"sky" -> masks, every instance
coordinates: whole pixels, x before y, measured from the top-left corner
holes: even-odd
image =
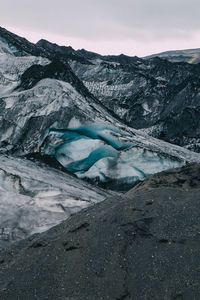
[[[96,0],[2,0],[0,11],[0,26],[17,34],[26,38],[30,41],[35,43],[42,38],[61,45],[71,46],[75,49],[85,49],[102,54],[124,54],[132,56],[136,55],[140,57],[169,50],[200,48],[200,0]]]

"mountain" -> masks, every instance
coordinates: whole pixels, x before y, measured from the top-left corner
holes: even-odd
[[[194,65],[182,62],[174,63],[156,57],[152,57],[144,59],[122,55],[116,56],[103,56],[83,49],[75,51],[72,47],[60,46],[49,42],[45,40],[41,40],[35,45],[6,31],[5,29],[1,29],[0,32],[4,40],[10,40],[6,43],[11,45],[23,53],[45,57],[52,61],[61,61],[64,65],[68,65],[69,73],[69,63],[77,78],[72,81],[79,81],[78,85],[84,84],[88,89],[90,93],[96,97],[107,109],[124,123],[131,127],[144,130],[147,133],[155,137],[187,148],[196,152],[200,152],[199,95],[199,80],[200,68],[199,64]],[[29,76],[35,67],[32,67],[30,71],[23,77]],[[189,53],[198,53],[198,49],[193,51],[185,50]],[[35,72],[40,72],[40,70],[35,69]],[[82,85],[79,91],[84,89]]]
[[[200,72],[200,64],[193,65],[185,63],[174,63],[158,58],[152,58],[147,60],[143,60],[134,58],[127,58],[128,63],[124,60],[112,58],[108,61],[103,58],[91,59],[92,65],[81,64],[76,61],[71,61],[70,64],[73,70],[79,78],[81,78],[91,93],[92,93],[107,107],[129,126],[138,129],[142,129],[149,134],[160,139],[185,147],[194,151],[199,151],[200,131],[200,117],[199,102],[200,88],[199,84]]]
[[[34,56],[40,56],[47,57],[48,55],[43,49],[38,47],[34,44],[23,38],[15,34],[10,32],[4,28],[0,27],[0,41],[1,49],[3,45],[4,46],[6,50],[6,52],[12,54],[16,56],[30,56],[30,54]]]
[[[199,151],[199,82],[200,68],[198,64],[174,63],[158,58],[144,59],[122,55],[116,56],[103,56],[83,49],[76,51],[70,47],[61,46],[42,40],[34,44],[0,27],[0,299],[23,299],[116,299],[199,299],[199,222],[200,154],[189,150]]]
[[[144,57],[144,59],[147,59],[155,57],[160,57],[160,58],[168,60],[172,62],[186,62],[192,64],[196,64],[200,63],[200,49],[198,48],[196,49],[177,50],[175,50],[162,52],[162,53],[155,54],[148,56]]]
[[[16,295],[20,300],[31,299],[72,299],[76,300],[111,299],[144,300],[142,299],[167,300],[188,299],[199,300],[200,276],[199,272],[200,258],[199,210],[200,206],[199,196],[200,188],[200,164],[193,164],[182,168],[163,172],[151,177],[124,195],[113,197],[74,215],[68,220],[44,233],[33,236],[6,250],[0,251],[0,293],[1,299],[8,300],[16,299]]]
[[[103,196],[126,191],[147,177],[162,170],[179,167],[192,162],[200,162],[200,155],[182,147],[170,144],[152,137],[145,132],[129,127],[125,116],[119,114],[120,106],[115,110],[117,106],[107,105],[105,92],[105,99],[93,92],[86,79],[86,74],[95,81],[94,85],[98,86],[104,78],[116,80],[122,94],[126,96],[128,83],[134,73],[137,82],[137,78],[142,71],[148,77],[154,60],[144,61],[136,57],[118,56],[103,56],[83,50],[76,51],[69,47],[61,47],[41,39],[36,45],[1,28],[0,33],[0,151],[1,170],[2,211],[7,211],[7,196],[10,200],[8,205],[13,208],[2,217],[3,236],[6,231],[9,237],[16,223],[17,239],[26,237],[42,228],[48,228],[58,223],[72,212],[89,205],[80,191],[91,189],[94,184],[97,197],[93,196],[91,191],[91,198],[102,200]],[[74,182],[77,187],[69,197],[69,188],[60,188],[62,174],[39,164],[47,161],[61,172],[65,171],[63,177],[68,182]],[[155,59],[155,67],[158,76],[166,68],[166,61]],[[186,76],[193,70],[191,65],[184,63],[181,70]],[[80,205],[75,205],[76,209],[65,199],[78,199]],[[43,188],[48,196],[47,204],[39,204],[46,202],[46,196],[38,198],[38,194],[44,195]],[[89,183],[84,189],[84,182],[78,180],[85,179]],[[135,93],[138,87],[134,85],[136,90],[131,86],[131,92]],[[30,208],[38,213],[34,218]],[[15,166],[10,171],[5,168],[11,165]],[[51,208],[53,221],[49,223]],[[54,190],[58,190],[59,197],[57,200],[57,191],[54,198]],[[120,83],[127,80],[126,88]],[[147,121],[141,119],[138,112],[138,117],[142,123]],[[45,173],[51,174],[46,181]],[[170,67],[177,68],[171,63],[167,62]],[[109,81],[108,88],[112,87],[113,83]],[[32,221],[27,227],[29,216]],[[192,66],[196,69],[198,76],[198,66]],[[20,208],[23,201],[24,211]],[[131,104],[128,109],[131,113],[132,109]],[[53,185],[53,177],[57,178]],[[57,214],[56,206],[60,207]],[[33,163],[28,162],[33,158]],[[4,193],[8,193],[5,199]],[[102,188],[106,189],[104,194]],[[46,208],[41,210],[40,206]]]
[[[33,56],[32,43],[29,48],[26,40],[23,46],[23,40],[9,33],[6,41],[2,42],[0,61],[1,71],[1,107],[0,148],[1,152],[14,155],[25,155],[37,152],[42,154],[54,156],[64,167],[77,176],[115,189],[119,186],[125,191],[138,181],[155,172],[182,165],[188,162],[199,162],[199,155],[181,148],[164,143],[125,125],[113,110],[106,108],[100,100],[91,93],[70,67],[71,59],[67,59],[68,51],[71,56],[72,50],[65,47],[61,48],[61,59],[59,59],[59,45],[50,47],[49,42],[40,42],[39,45],[48,45],[47,49],[38,50],[39,56]],[[118,57],[112,56],[106,56],[106,64],[113,65],[110,61],[115,60],[116,66],[122,66],[130,61],[130,67],[139,60],[135,57],[129,58],[122,55]],[[13,45],[17,46],[18,38],[20,42],[20,49],[30,49],[30,57],[28,54],[20,56],[12,53]],[[85,61],[84,63],[85,68],[89,66]],[[75,63],[81,64],[77,59]],[[81,51],[81,56],[86,52]],[[149,160],[149,165],[144,163]],[[35,49],[40,46],[35,45]],[[55,55],[52,54],[55,49]],[[134,155],[135,159],[131,160]],[[66,56],[62,53],[66,52]]]
[[[13,41],[15,37],[1,46],[0,65],[1,74],[0,81],[1,111],[1,146],[2,151],[7,151],[11,150],[26,153],[33,151],[39,144],[41,136],[45,134],[45,130],[52,125],[63,128],[67,127],[71,120],[78,119],[89,122],[95,119],[100,122],[106,121],[107,115],[99,103],[72,71],[68,63],[57,60],[54,57],[51,61],[45,57],[28,55],[24,56],[15,56],[11,51],[12,47],[11,43],[17,45]],[[24,48],[21,42],[20,47]]]

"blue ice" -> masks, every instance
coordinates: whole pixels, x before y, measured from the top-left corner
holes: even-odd
[[[124,185],[126,181],[129,185],[139,180],[143,180],[147,176],[171,168],[179,167],[184,164],[179,161],[152,151],[144,149],[130,142],[130,136],[129,136],[115,127],[98,124],[93,124],[88,126],[80,126],[76,128],[59,129],[55,128],[50,128],[43,139],[45,153],[54,155],[57,160],[69,171],[81,178],[99,179],[103,181],[108,180],[115,181]]]

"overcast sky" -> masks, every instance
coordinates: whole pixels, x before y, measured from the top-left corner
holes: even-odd
[[[102,54],[118,54],[122,53],[130,55],[144,56],[150,54],[168,50],[195,48],[200,48],[200,0],[91,0],[1,0],[0,14],[1,26],[15,33],[25,37],[32,42],[36,42],[40,39],[43,38],[61,45],[70,45],[76,49],[84,48],[88,50],[98,52]]]

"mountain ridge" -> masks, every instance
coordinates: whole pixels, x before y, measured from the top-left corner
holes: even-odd
[[[180,62],[182,61],[193,64],[197,64],[200,63],[200,48],[195,48],[193,49],[175,50],[171,50],[162,52],[155,54],[145,56],[144,59],[148,59],[154,57],[160,57],[160,58],[168,60],[172,62]]]

